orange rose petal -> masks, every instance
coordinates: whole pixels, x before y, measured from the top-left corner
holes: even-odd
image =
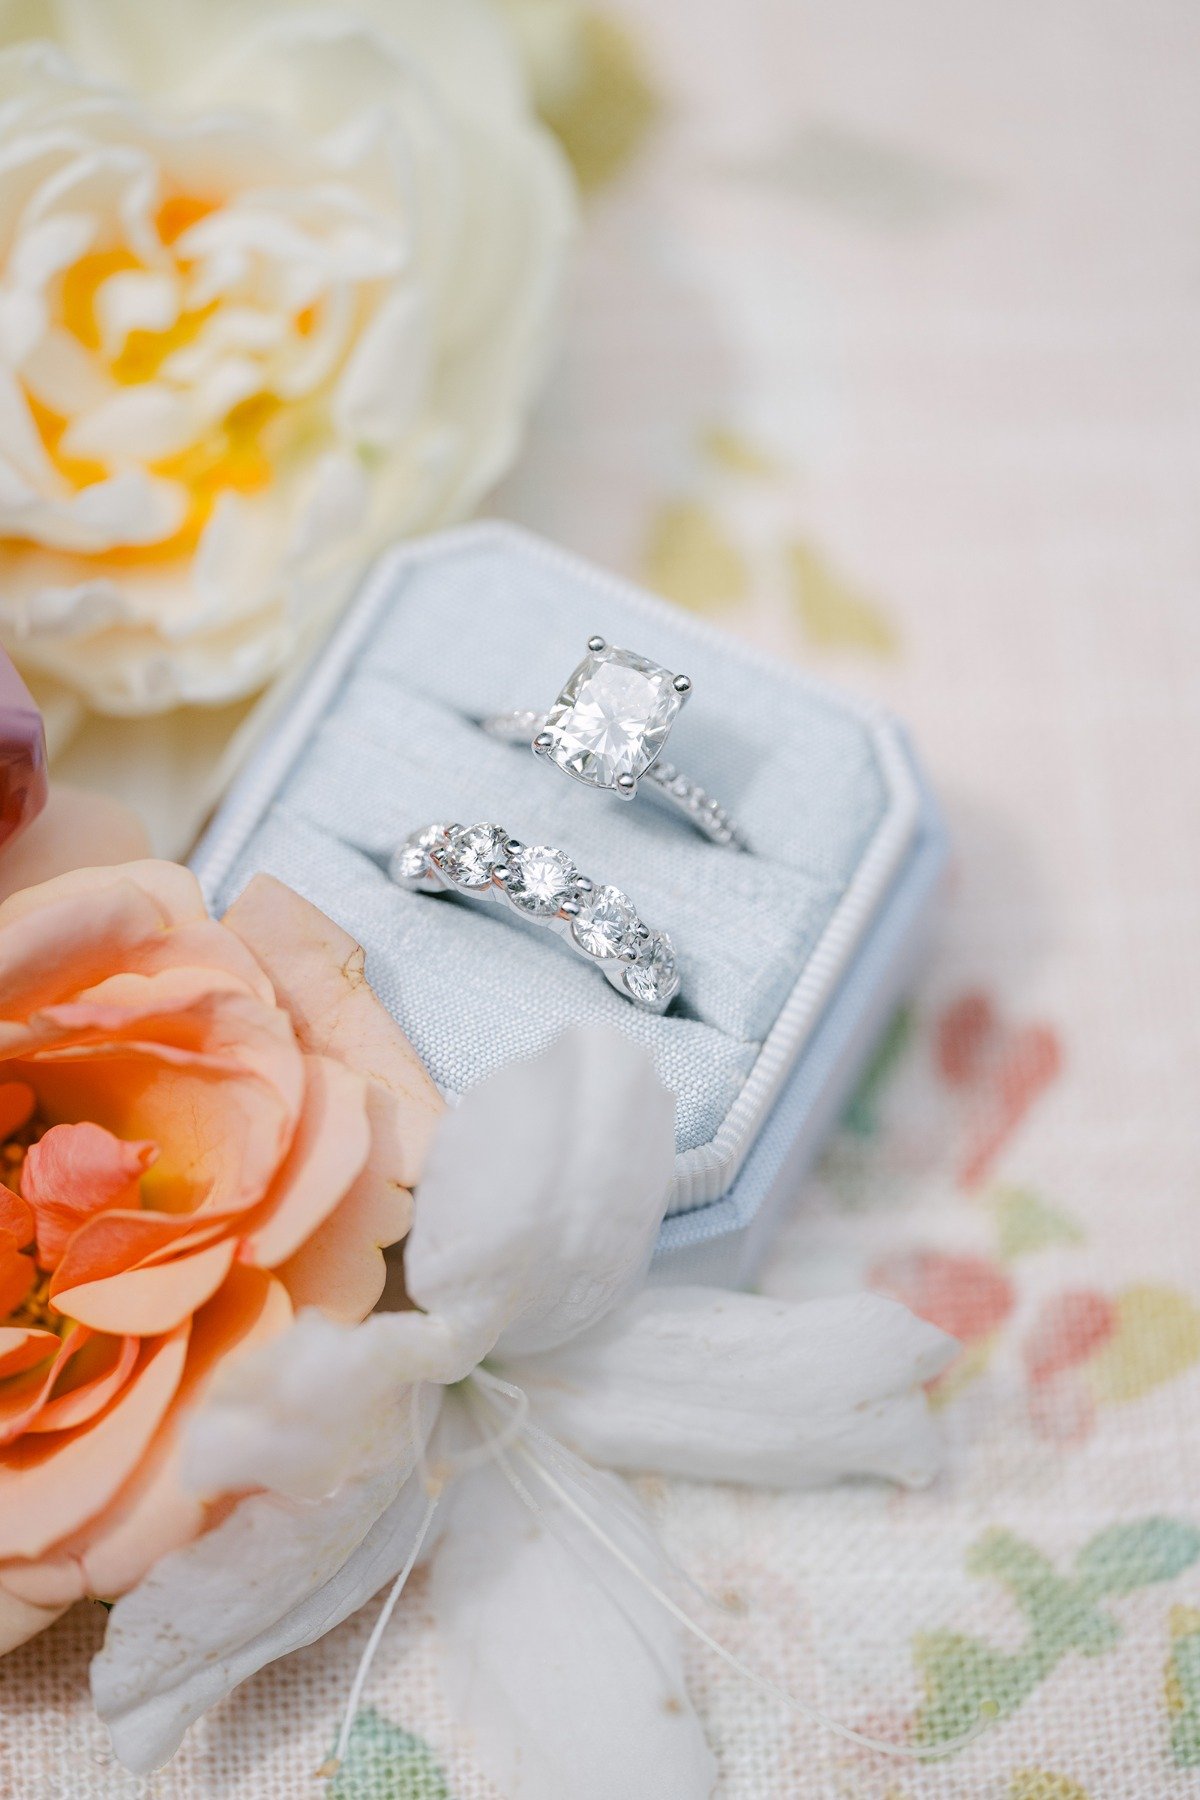
[[[37,1559],[0,1562],[0,1594],[6,1592],[27,1604],[60,1610],[85,1597],[87,1593],[86,1579],[77,1557],[57,1549]]]
[[[56,1047],[114,1039],[170,1046],[232,1068],[243,1067],[270,1076],[285,1057],[284,1086],[294,1082],[294,1067],[287,1053],[293,1039],[289,1023],[271,999],[267,1005],[245,981],[222,968],[169,966],[149,974],[118,969],[85,989],[30,1014],[31,1043],[45,1042]]]
[[[156,973],[168,968],[206,969],[231,976],[265,1006],[275,1005],[275,996],[270,982],[246,947],[215,920],[206,918],[174,927],[165,937],[156,955],[143,955],[139,964],[142,974]]]
[[[19,921],[43,917],[48,907],[78,903],[94,906],[100,897],[117,890],[129,890],[152,906],[155,917],[154,936],[160,936],[165,929],[208,918],[202,891],[194,875],[183,866],[166,860],[147,858],[108,867],[77,867],[8,896],[0,905],[0,934]],[[108,966],[131,966],[126,959],[114,957]]]
[[[42,1361],[57,1350],[60,1340],[56,1333],[31,1327],[0,1327],[0,1380],[21,1373]]]
[[[27,1083],[15,1081],[0,1083],[0,1143],[7,1141],[13,1134],[27,1124],[33,1113],[36,1102],[34,1091]]]
[[[181,1401],[196,1397],[199,1388],[230,1355],[242,1355],[277,1336],[293,1321],[294,1310],[286,1289],[274,1273],[236,1265],[218,1292],[194,1318],[188,1368],[187,1393],[181,1393]]]
[[[50,1282],[50,1298],[53,1302],[64,1289],[106,1278],[174,1254],[178,1248],[220,1233],[223,1227],[218,1219],[201,1228],[194,1215],[170,1215],[146,1211],[132,1212],[116,1209],[93,1217],[75,1232]]]
[[[87,1330],[77,1327],[56,1341],[57,1347],[52,1360],[46,1368],[31,1368],[26,1376],[9,1379],[0,1390],[0,1446],[8,1445],[21,1437],[38,1414],[64,1369],[77,1352],[84,1347],[91,1335]]]
[[[241,1259],[269,1268],[290,1257],[338,1205],[366,1163],[370,1145],[363,1078],[325,1057],[305,1058],[306,1086],[304,1106],[291,1149],[261,1210],[263,1220],[242,1237]]]
[[[164,1062],[179,1064],[195,1059],[200,1067],[257,1077],[278,1089],[283,1098],[298,1106],[302,1085],[299,1055],[291,1022],[270,996],[266,1002],[252,984],[222,968],[167,966],[149,974],[121,968],[104,970],[94,982],[31,1011],[23,1022],[9,1019],[0,1030],[0,1048],[10,1061],[90,1052],[99,1045],[112,1054],[159,1051]],[[234,935],[223,933],[239,956],[251,960]]]
[[[148,1141],[127,1143],[93,1122],[53,1126],[26,1154],[21,1181],[23,1198],[35,1209],[38,1261],[44,1269],[54,1269],[74,1233],[92,1214],[112,1208],[137,1206],[141,1177],[158,1157],[157,1145]]]
[[[76,1537],[58,1544],[53,1561],[0,1565],[0,1580],[25,1599],[43,1604],[65,1604],[88,1593],[111,1599],[130,1588],[162,1554],[191,1540],[206,1522],[207,1502],[179,1483],[179,1426],[183,1416],[194,1407],[215,1371],[281,1333],[292,1322],[293,1312],[282,1284],[265,1272],[235,1266],[225,1284],[194,1320],[184,1377],[151,1447],[111,1504]]]
[[[228,1237],[194,1253],[155,1265],[129,1270],[58,1292],[53,1304],[67,1316],[98,1331],[144,1337],[157,1336],[182,1324],[217,1290],[228,1272],[237,1250],[237,1240]]]
[[[6,1318],[22,1304],[36,1281],[37,1270],[32,1256],[23,1254],[16,1238],[11,1232],[0,1230],[0,1318]]]
[[[22,1249],[32,1244],[35,1233],[35,1222],[32,1210],[25,1200],[4,1185],[0,1184],[0,1232],[8,1232]]]
[[[69,1058],[26,1058],[19,1066],[35,1082],[44,1110],[55,1119],[87,1118],[96,1121],[123,1139],[150,1139],[161,1147],[161,1161],[145,1180],[144,1202],[170,1212],[191,1211],[201,1205],[242,1209],[260,1202],[290,1143],[303,1097],[303,1059],[293,1039],[283,1048],[288,1067],[267,1077],[224,1060],[209,1060],[150,1043],[93,1045]]]
[[[294,1316],[283,1284],[260,1272],[234,1268],[227,1282],[195,1321],[187,1375],[159,1438],[159,1456],[142,1464],[106,1517],[94,1522],[79,1553],[90,1593],[108,1596],[119,1594],[132,1586],[161,1554],[193,1538],[203,1521],[208,1504],[180,1483],[178,1425],[184,1413],[195,1407],[214,1372],[283,1332]]]
[[[277,1271],[296,1306],[313,1305],[335,1320],[356,1323],[367,1316],[382,1294],[387,1272],[382,1249],[403,1237],[411,1224],[412,1198],[408,1189],[363,1175],[337,1209]]]
[[[59,1605],[46,1608],[23,1601],[0,1584],[0,1655],[4,1655],[44,1629],[56,1619],[65,1608]]]
[[[106,1334],[91,1339],[87,1347],[87,1353],[95,1348],[102,1359],[98,1372],[70,1387],[67,1392],[49,1397],[26,1427],[26,1431],[45,1432],[72,1429],[98,1414],[128,1380],[136,1364],[141,1347],[140,1340],[132,1336],[117,1340]]]
[[[135,966],[140,947],[160,939],[170,917],[157,895],[147,892],[130,874],[139,864],[111,870],[80,871],[10,896],[0,907],[0,1016],[10,1021],[101,980],[114,969]]]
[[[365,978],[363,951],[350,936],[304,899],[270,876],[257,875],[225,916],[224,924],[244,940],[268,976],[281,1002],[291,1016],[302,1050],[330,1056],[385,1090],[394,1104],[372,1115],[374,1164],[379,1179],[411,1184],[417,1179],[444,1103],[414,1049],[379,1001]]]
[[[183,1327],[145,1348],[137,1371],[102,1416],[71,1433],[50,1437],[28,1436],[10,1447],[0,1462],[0,1559],[37,1557],[102,1511],[142,1458],[179,1384],[186,1357],[188,1329]]]
[[[8,896],[0,907],[0,1011],[8,1019],[87,988],[118,970],[148,973],[171,967],[208,968],[233,974],[266,1005],[274,1002],[270,982],[239,940],[208,917],[196,879],[177,865],[147,860],[110,867],[80,869]],[[25,978],[11,985],[4,979],[19,970]],[[8,887],[7,856],[1,886]],[[98,796],[90,796],[91,805],[102,804]]]
[[[162,1555],[191,1541],[205,1527],[207,1502],[181,1485],[174,1433],[165,1424],[117,1497],[95,1518],[50,1553],[35,1560],[0,1563],[0,1581],[17,1597],[31,1604],[64,1607],[90,1595],[111,1601],[132,1586]]]
[[[23,1374],[13,1375],[0,1386],[0,1449],[23,1434],[30,1419],[35,1416],[55,1379],[55,1371],[60,1364],[60,1358],[56,1357],[53,1365],[48,1369],[35,1366],[27,1369]]]

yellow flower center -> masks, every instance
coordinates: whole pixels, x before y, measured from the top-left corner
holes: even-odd
[[[200,439],[180,451],[147,465],[150,472],[185,488],[189,500],[183,521],[171,536],[153,544],[125,546],[88,557],[89,564],[159,562],[192,553],[222,492],[252,495],[270,486],[275,469],[263,438],[284,403],[265,390],[242,401]],[[58,295],[58,322],[87,350],[99,358],[103,347],[96,303],[102,286],[115,275],[145,268],[127,247],[89,250],[62,273]],[[171,355],[196,339],[220,304],[215,301],[182,312],[166,330],[134,329],[105,365],[109,375],[122,385],[135,386],[156,378]],[[76,492],[105,479],[111,471],[103,462],[69,455],[61,445],[70,420],[26,394],[31,415],[50,462]],[[217,202],[184,192],[164,198],[154,218],[159,240],[169,250],[189,228],[215,209]],[[293,327],[301,337],[311,334],[317,318],[311,305],[296,316]],[[175,256],[176,267],[185,276],[191,266],[187,257]]]
[[[7,1327],[38,1329],[62,1335],[70,1321],[51,1304],[49,1293],[52,1276],[48,1271],[41,1274],[24,1299],[3,1323]]]

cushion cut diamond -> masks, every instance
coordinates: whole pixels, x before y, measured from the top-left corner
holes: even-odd
[[[545,730],[550,740],[546,755],[568,773],[599,787],[615,788],[623,775],[638,780],[659,754],[683,701],[672,673],[649,660],[622,649],[609,647],[589,653],[573,672],[547,718]]]

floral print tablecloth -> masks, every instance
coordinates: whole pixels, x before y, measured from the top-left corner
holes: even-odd
[[[944,1477],[923,1495],[863,1487],[791,1498],[645,1481],[641,1487],[676,1558],[733,1604],[712,1626],[745,1659],[840,1719],[935,1748],[991,1700],[1001,1715],[980,1741],[936,1763],[884,1762],[796,1719],[697,1649],[691,1675],[722,1764],[722,1800],[1166,1800],[1200,1794],[1200,576],[1195,504],[1200,452],[1200,16],[1176,0],[1006,8],[822,0],[635,0],[587,23],[587,78],[545,102],[594,194],[563,361],[523,464],[497,508],[892,706],[910,721],[948,812],[956,850],[938,945],[762,1275],[766,1291],[794,1296],[872,1281],[962,1337],[964,1350],[935,1393],[950,1449]],[[271,1800],[310,1795],[374,1609],[247,1686],[199,1727],[172,1768],[143,1784],[114,1767],[84,1697],[86,1662],[103,1629],[98,1609],[81,1608],[5,1663],[0,1720],[0,1796]],[[493,1800],[441,1710],[419,1579],[389,1632],[334,1800]]]

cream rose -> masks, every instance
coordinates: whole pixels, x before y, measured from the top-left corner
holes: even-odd
[[[532,119],[510,40],[488,0],[366,0],[301,9],[282,0],[182,0],[79,6],[34,3],[18,10],[22,30],[0,27],[0,637],[26,671],[64,683],[95,710],[131,715],[226,701],[259,688],[342,598],[366,555],[387,539],[467,512],[510,461],[548,340],[573,213],[571,188],[552,140]]]

